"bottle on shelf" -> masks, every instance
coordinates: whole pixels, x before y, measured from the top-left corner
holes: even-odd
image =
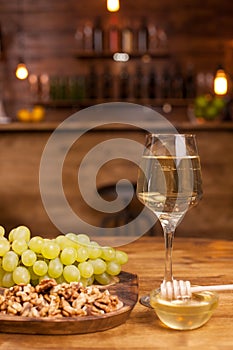
[[[57,76],[59,75],[55,75],[50,77],[50,89],[49,94],[51,101],[59,101],[64,99],[64,90],[63,77]],[[38,95],[40,95],[40,87],[38,84]]]
[[[120,73],[119,80],[119,98],[124,99],[125,99],[129,98],[130,92],[130,88],[129,75],[128,70],[126,66],[123,66]]]
[[[168,68],[165,68],[163,71],[161,79],[161,98],[171,98],[171,76]]]
[[[68,84],[67,83],[68,77],[66,76],[59,76],[58,79],[58,91],[57,89],[58,95],[58,100],[66,100],[68,96],[67,93],[67,88]]]
[[[122,29],[121,36],[121,47],[122,51],[128,53],[132,53],[133,51],[133,32],[131,28],[127,26]]]
[[[142,70],[141,65],[138,65],[136,68],[135,74],[134,77],[134,92],[133,94],[136,99],[139,99],[143,97],[144,90],[143,87],[143,81],[144,79]]]
[[[99,16],[96,20],[95,24],[93,28],[93,49],[95,53],[102,53],[104,48],[103,45],[104,42],[103,37],[103,29],[101,24],[101,20]]]
[[[78,26],[75,33],[76,46],[79,51],[85,50],[84,49],[84,30],[85,28],[80,27],[82,26]]]
[[[109,51],[113,53],[118,52],[120,49],[120,33],[118,27],[116,25],[112,25],[109,29],[108,36],[108,43]]]
[[[114,94],[113,93],[113,77],[110,70],[109,66],[105,66],[102,78],[102,97],[105,98],[112,98]]]
[[[203,72],[198,72],[196,77],[196,81],[197,95],[201,95],[206,93],[207,92],[206,88],[206,84],[205,73]]]
[[[43,73],[37,78],[38,88],[37,94],[39,98],[39,100],[43,101],[47,101],[49,100],[49,96],[50,84],[49,75],[47,73]],[[34,80],[36,80],[35,78]]]
[[[156,72],[154,68],[151,68],[151,69],[148,76],[148,82],[147,86],[148,90],[148,98],[153,99],[157,97],[157,76]]]
[[[2,27],[0,22],[0,61],[3,60],[4,56],[4,53],[3,40]]]
[[[155,52],[159,45],[158,44],[157,28],[156,27],[154,24],[150,24],[148,27],[148,33],[149,37],[148,50],[151,52]]]
[[[147,23],[145,18],[143,18],[140,26],[138,30],[137,41],[137,48],[138,52],[143,53],[148,51],[148,30]]]
[[[75,75],[73,76],[69,76],[68,79],[68,99],[72,101],[81,100],[85,98],[85,77],[82,75]]]
[[[163,48],[167,48],[167,35],[164,29],[159,27],[158,29],[157,27],[157,43],[158,47]]]
[[[35,74],[30,74],[28,77],[29,86],[30,90],[30,95],[33,101],[42,99],[41,98],[39,88],[39,77]],[[50,90],[51,89],[49,89],[48,94]]]
[[[92,52],[93,50],[93,31],[92,24],[90,22],[86,22],[83,29],[83,50],[86,52]]]
[[[196,97],[196,81],[194,72],[192,67],[188,67],[184,82],[184,98],[186,98],[191,99]]]
[[[87,87],[86,96],[91,99],[95,99],[97,98],[98,84],[98,76],[94,65],[91,65],[90,67],[89,74],[87,78]]]
[[[171,97],[174,98],[183,98],[184,96],[184,81],[183,76],[181,70],[179,66],[176,66],[175,71],[172,77],[171,84]]]

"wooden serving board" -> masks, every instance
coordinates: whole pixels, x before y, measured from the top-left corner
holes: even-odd
[[[84,316],[56,318],[37,318],[17,316],[0,315],[0,333],[41,334],[51,334],[55,335],[62,334],[78,334],[102,331],[118,326],[127,320],[138,299],[138,280],[136,275],[125,272],[121,272],[119,276],[119,282],[107,287],[111,294],[115,294],[123,302],[123,306],[119,310],[100,316]]]

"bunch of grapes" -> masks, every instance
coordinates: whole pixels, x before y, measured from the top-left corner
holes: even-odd
[[[42,279],[53,278],[59,283],[81,282],[86,286],[96,283],[104,285],[111,283],[113,276],[117,276],[121,271],[121,266],[128,261],[128,256],[124,251],[118,250],[111,247],[101,247],[96,241],[90,241],[90,238],[84,234],[67,233],[66,235],[60,235],[53,239],[48,239],[37,236],[31,237],[31,233],[28,227],[24,226],[19,226],[11,230],[7,239],[5,236],[5,229],[0,225],[0,286],[8,288],[16,284],[28,284],[37,285]]]

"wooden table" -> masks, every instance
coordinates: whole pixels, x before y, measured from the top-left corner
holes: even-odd
[[[101,350],[128,349],[134,350],[141,349],[158,349],[162,348],[171,349],[231,349],[233,342],[233,292],[221,292],[219,305],[214,314],[207,324],[198,329],[190,331],[177,331],[165,328],[160,322],[152,310],[148,309],[137,303],[126,323],[116,328],[93,334],[61,336],[38,335],[0,334],[0,350],[38,349],[42,350],[51,349],[97,349]],[[203,284],[215,284],[232,283],[233,271],[233,241],[212,240],[193,238],[182,238],[176,237],[174,242],[173,267],[174,277],[189,279],[192,283]],[[123,248],[129,255],[129,261],[123,270],[138,274],[139,280],[139,296],[158,286],[163,276],[163,267],[164,249],[162,237],[143,237]]]

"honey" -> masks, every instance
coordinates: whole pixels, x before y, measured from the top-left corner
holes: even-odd
[[[201,327],[203,325],[209,320],[213,312],[216,308],[218,304],[218,295],[215,293],[207,291],[197,293],[193,293],[191,299],[175,300],[166,300],[161,297],[159,291],[157,290],[151,292],[150,299],[150,303],[156,313],[158,317],[164,324],[170,328],[180,330],[189,330]]]

